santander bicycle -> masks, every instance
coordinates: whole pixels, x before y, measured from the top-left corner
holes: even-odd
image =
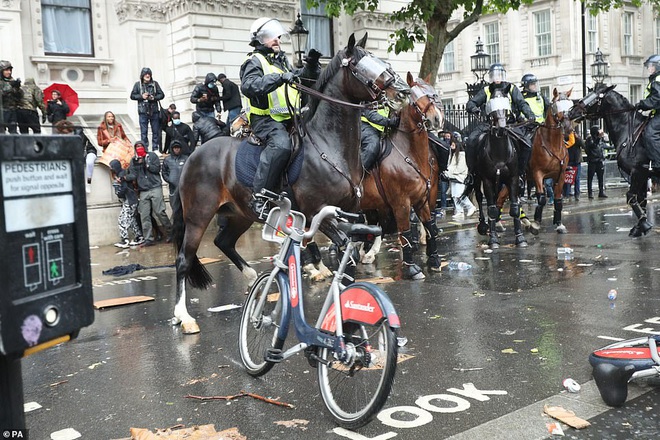
[[[355,246],[369,235],[380,235],[380,227],[357,223],[361,215],[343,212],[335,206],[326,206],[313,217],[309,230],[305,232],[306,218],[301,212],[291,211],[291,201],[283,195],[262,191],[262,195],[276,205],[270,212],[262,233],[262,238],[268,241],[281,243],[281,249],[273,261],[273,269],[257,278],[248,295],[241,318],[239,337],[239,349],[242,362],[250,375],[257,377],[265,374],[276,364],[302,352],[312,367],[316,368],[321,397],[331,415],[341,427],[356,429],[368,423],[383,407],[390,393],[396,369],[398,348],[396,333],[400,325],[399,318],[391,301],[384,291],[372,283],[359,282],[344,286],[342,280],[354,281],[345,271],[351,259]],[[338,226],[349,239],[341,261],[332,281],[315,325],[308,324],[305,315],[300,252],[302,241],[313,237],[323,220],[339,221]],[[299,343],[286,350],[282,350],[292,323]]]
[[[626,340],[614,343],[595,351],[590,355],[589,360],[593,368],[593,376],[602,398],[608,406],[619,407],[626,401],[628,393],[628,383],[640,379],[652,380],[657,384],[656,379],[660,378],[660,354],[657,347],[660,343],[660,335],[652,335],[650,336]]]

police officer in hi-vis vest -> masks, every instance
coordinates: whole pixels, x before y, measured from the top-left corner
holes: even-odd
[[[390,116],[390,107],[386,107],[376,110],[363,110],[361,118],[361,149],[360,154],[363,167],[366,171],[370,171],[376,163],[380,149],[380,142],[381,138],[385,133],[385,128],[390,127],[394,128],[398,126],[400,121],[399,117],[395,115]]]
[[[651,161],[652,168],[660,168],[660,117],[656,117],[660,107],[660,82],[657,81],[657,77],[660,73],[660,55],[655,54],[650,56],[644,63],[644,67],[646,68],[649,75],[649,82],[645,90],[644,99],[635,105],[636,109],[644,111],[650,110],[650,119],[644,131],[643,138],[645,147],[647,154]]]
[[[241,90],[248,100],[247,111],[253,134],[262,141],[264,147],[253,183],[253,190],[256,194],[264,188],[277,192],[282,173],[291,155],[291,143],[288,132],[288,126],[291,119],[287,105],[287,93],[290,102],[294,105],[299,105],[299,94],[294,88],[285,86],[297,81],[298,77],[315,80],[320,74],[319,52],[313,49],[308,54],[304,68],[294,71],[280,45],[282,41],[289,38],[288,32],[278,20],[264,17],[256,20],[252,25],[250,31],[250,45],[255,48],[240,68]],[[254,193],[251,206],[258,218],[263,220],[268,213],[263,213],[265,202],[264,198],[255,198]]]

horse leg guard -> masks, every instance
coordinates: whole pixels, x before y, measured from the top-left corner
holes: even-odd
[[[630,230],[629,236],[634,237],[640,237],[648,233],[652,229],[653,225],[649,222],[647,217],[646,212],[636,200],[636,198],[633,198],[634,202],[630,204],[633,211],[638,218],[638,223]]]
[[[425,277],[420,267],[413,262],[413,248],[411,243],[413,234],[411,230],[400,232],[400,238],[402,243],[403,263],[403,277],[407,279],[422,279]]]
[[[490,231],[488,245],[493,249],[499,248],[499,242],[498,235],[496,229],[496,225],[500,210],[496,205],[488,205],[489,229]]]
[[[420,246],[420,235],[419,220],[417,216],[414,211],[411,211],[410,215],[411,237],[410,235],[413,252],[414,251],[418,250]]]
[[[430,220],[430,221],[423,223],[427,236],[426,255],[427,253],[427,264],[431,270],[438,271],[440,270],[441,263],[440,258],[437,251],[437,244],[438,228],[434,220]]]
[[[542,220],[542,216],[543,210],[545,206],[547,203],[547,199],[545,193],[541,192],[536,194],[537,202],[537,206],[535,210],[534,219],[534,220],[540,224]]]
[[[553,224],[553,225],[557,226],[561,225],[562,212],[563,208],[563,199],[561,198],[555,198],[554,203]]]

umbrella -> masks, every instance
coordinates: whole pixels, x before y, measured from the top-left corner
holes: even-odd
[[[52,92],[56,90],[60,92],[61,98],[66,102],[69,107],[69,112],[66,116],[72,116],[75,111],[79,106],[79,101],[77,92],[70,87],[69,85],[61,83],[53,83],[44,90],[44,100],[46,104],[52,97]]]

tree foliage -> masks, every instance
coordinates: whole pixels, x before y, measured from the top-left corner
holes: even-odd
[[[475,22],[483,15],[498,12],[505,13],[509,10],[517,10],[523,5],[531,5],[534,0],[413,0],[398,10],[388,14],[388,19],[397,26],[391,35],[392,41],[388,50],[396,54],[413,50],[416,44],[424,44],[424,50],[419,73],[421,77],[431,76],[431,82],[435,83],[440,64],[446,45],[456,38],[463,30]],[[307,0],[308,6],[324,5],[328,16],[337,17],[343,12],[351,16],[360,11],[377,11],[381,0]],[[601,11],[607,11],[613,8],[620,8],[625,4],[639,6],[646,1],[660,11],[660,0],[585,0],[586,6],[594,16]],[[454,11],[463,10],[462,18],[455,24],[447,28]]]

